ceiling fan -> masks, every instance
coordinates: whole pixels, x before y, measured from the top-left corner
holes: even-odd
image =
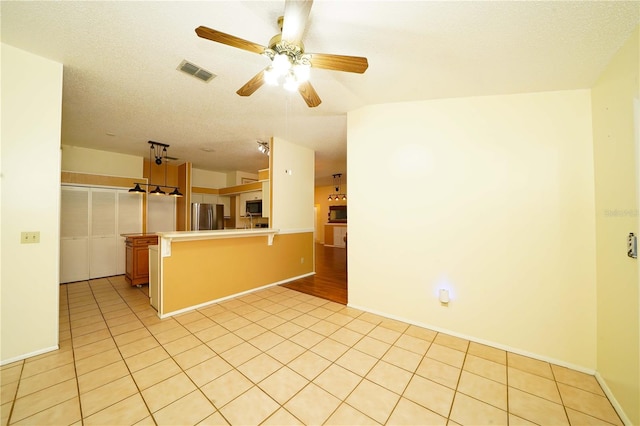
[[[277,84],[282,80],[286,89],[293,91],[298,91],[309,107],[315,107],[321,104],[321,100],[312,85],[308,80],[310,67],[316,68],[357,73],[364,73],[368,66],[368,60],[364,57],[314,53],[305,53],[302,38],[313,1],[314,0],[286,0],[284,16],[277,19],[282,32],[272,37],[267,47],[200,25],[195,31],[199,37],[255,53],[262,54],[270,58],[272,62],[269,66],[258,73],[236,92],[241,96],[250,96],[266,82],[270,84]]]

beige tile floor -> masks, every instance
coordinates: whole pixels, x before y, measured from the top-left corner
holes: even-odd
[[[305,424],[366,425],[374,424],[427,425],[622,424],[594,377],[554,365],[367,313],[281,287],[274,287],[161,321],[149,304],[146,289],[131,288],[120,276],[60,286],[60,350],[2,366],[1,425],[12,424],[205,425],[282,425]]]

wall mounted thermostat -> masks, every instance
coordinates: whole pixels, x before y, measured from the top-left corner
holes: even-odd
[[[637,236],[634,235],[634,233],[629,233],[627,241],[627,248],[628,250],[627,255],[632,258],[637,258]]]

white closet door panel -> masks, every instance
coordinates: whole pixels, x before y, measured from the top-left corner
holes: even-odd
[[[116,275],[116,248],[117,238],[113,235],[112,237],[94,238],[90,239],[89,255],[90,259],[90,279]]]
[[[88,237],[72,239],[71,238],[61,239],[60,274],[60,282],[65,283],[85,280],[89,280],[89,260]]]
[[[61,238],[87,237],[89,234],[89,188],[80,188],[62,187],[61,192]]]
[[[117,271],[116,252],[116,190],[108,189],[92,189],[91,194],[91,234],[89,246],[89,264],[90,278],[97,278],[107,276],[116,275]]]
[[[118,235],[128,233],[142,233],[142,195],[135,193],[130,193],[126,191],[118,191],[118,205],[117,214],[118,228],[117,233]]]
[[[93,189],[91,196],[91,234],[92,238],[106,236],[114,236],[116,233],[116,190],[99,190]]]
[[[117,222],[116,261],[116,274],[125,274],[126,270],[126,254],[125,237],[121,237],[122,234],[138,233],[142,233],[142,198],[141,194],[131,193],[125,190],[119,190],[118,195]]]
[[[175,198],[167,196],[154,196],[152,195],[147,197],[148,213],[147,232],[151,233],[160,232],[168,232],[175,231]]]

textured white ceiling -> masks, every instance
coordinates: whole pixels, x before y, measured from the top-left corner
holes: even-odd
[[[62,142],[66,144],[143,156],[148,155],[148,139],[170,144],[169,154],[203,169],[255,171],[268,166],[267,158],[258,152],[256,141],[278,136],[316,150],[316,183],[329,185],[331,173],[346,173],[346,112],[370,104],[442,98],[585,88],[590,88],[606,64],[640,22],[640,1],[517,1],[315,1],[304,40],[307,52],[367,56],[370,68],[362,75],[314,69],[310,78],[323,103],[310,110],[299,95],[265,85],[247,99],[234,92],[268,64],[264,57],[196,37],[195,27],[203,25],[264,45],[278,32],[277,19],[284,11],[284,1],[160,1],[123,2],[77,1],[63,2],[1,1],[1,41],[64,64]],[[218,75],[207,84],[175,69],[184,58]]]

